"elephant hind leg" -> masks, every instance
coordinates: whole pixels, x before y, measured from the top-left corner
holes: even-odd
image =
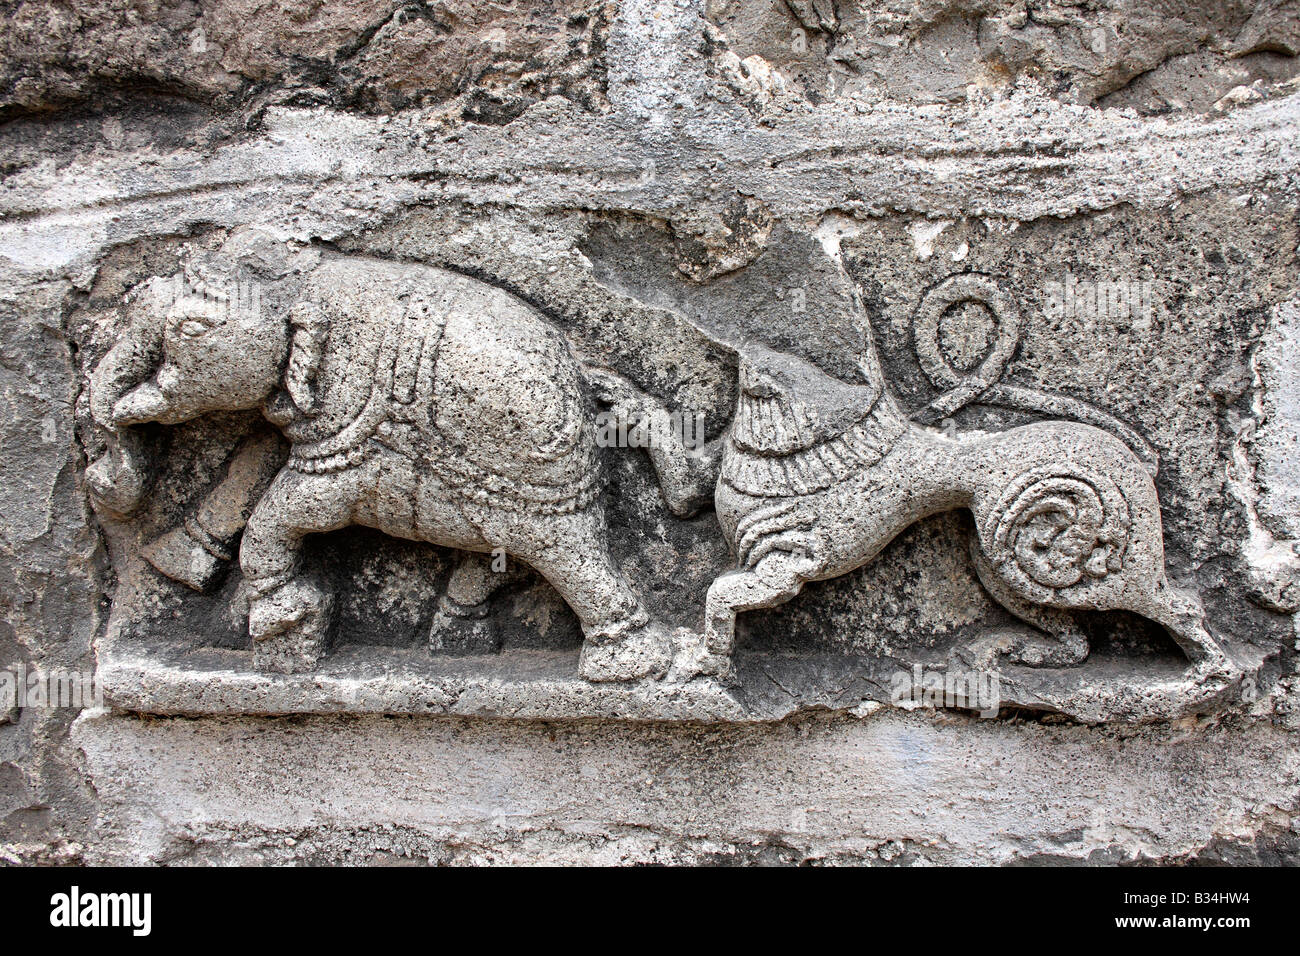
[[[509,572],[494,570],[495,556],[462,550],[458,555],[445,591],[439,600],[429,632],[429,646],[431,651],[449,651],[455,653],[494,653],[500,649],[500,638],[486,618],[490,596],[510,576]]]
[[[446,589],[439,602],[439,608],[451,616],[472,619],[483,618],[487,612],[487,602],[505,574],[494,572],[492,566],[493,556],[474,552],[460,552],[451,573]]]
[[[533,529],[529,538],[508,549],[526,561],[548,580],[578,617],[585,637],[580,669],[583,676],[592,681],[620,681],[662,676],[672,662],[672,642],[657,628],[648,626],[649,618],[631,587],[613,564],[607,549],[604,515],[598,504],[578,512],[554,516]]]

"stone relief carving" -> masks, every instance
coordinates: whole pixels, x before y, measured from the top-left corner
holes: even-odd
[[[1171,714],[1193,690],[1200,696],[1222,692],[1241,671],[1211,635],[1197,594],[1167,581],[1155,451],[1134,429],[1085,401],[1000,381],[1018,345],[1020,318],[1015,304],[992,276],[966,271],[934,283],[913,308],[912,342],[922,371],[942,393],[909,416],[891,391],[861,301],[836,264],[850,325],[865,332],[832,373],[805,354],[779,351],[744,333],[722,337],[739,357],[735,411],[723,434],[695,449],[682,445],[680,413],[615,370],[574,354],[562,331],[533,305],[485,281],[434,266],[308,249],[293,252],[237,232],[224,249],[190,256],[179,273],[147,279],[130,293],[126,327],[90,374],[88,404],[105,452],[86,469],[92,498],[106,521],[128,521],[148,497],[161,463],[147,431],[224,411],[258,410],[276,430],[248,433],[231,448],[217,478],[175,525],[141,543],[140,555],[155,571],[197,592],[210,591],[236,558],[240,573],[231,613],[242,615],[257,671],[310,674],[329,654],[336,590],[303,556],[307,538],[357,525],[457,552],[424,642],[433,653],[483,655],[500,649],[500,635],[484,622],[495,592],[516,579],[516,559],[543,576],[575,614],[584,638],[576,674],[595,684],[647,681],[666,687],[732,686],[737,614],[785,604],[810,583],[838,578],[871,562],[905,530],[933,515],[965,508],[974,518],[969,560],[986,594],[1027,627],[982,636],[962,652],[965,661],[992,670],[1008,665],[1047,671],[1078,666],[1090,655],[1090,639],[1072,611],[1127,611],[1165,628],[1190,663],[1189,675],[1152,696]],[[612,554],[593,415],[598,408],[616,409],[638,431],[669,514],[686,518],[710,503],[735,564],[717,569],[695,626],[658,619],[647,608]],[[940,344],[939,325],[951,310],[973,304],[989,310],[996,327],[983,359],[967,371],[952,366]],[[975,403],[1031,411],[1043,420],[996,432],[958,432],[929,425]]]
[[[300,566],[303,537],[360,523],[394,536],[469,551],[453,572],[441,611],[473,618],[490,595],[492,578],[474,552],[517,555],[544,576],[577,614],[586,637],[580,672],[595,681],[661,676],[671,663],[671,643],[650,620],[608,554],[593,430],[578,366],[561,337],[531,307],[492,286],[441,269],[329,255],[291,279],[293,304],[283,312],[266,300],[248,303],[235,290],[252,281],[233,256],[216,255],[180,277],[154,279],[137,291],[131,330],[101,361],[92,376],[90,402],[95,418],[113,437],[110,454],[90,467],[90,485],[105,508],[129,514],[147,489],[147,468],[130,429],[146,423],[176,424],[213,411],[259,408],[291,443],[288,459],[248,512],[238,555],[248,602],[248,629],[259,668],[290,673],[312,668],[326,650],[333,595]],[[146,555],[158,570],[193,587],[207,584],[215,561],[230,559],[230,542],[256,486],[258,448],[245,446],[208,505],[148,548]]]
[[[1164,625],[1204,676],[1225,679],[1233,668],[1207,630],[1197,596],[1171,587],[1165,577],[1159,504],[1151,476],[1134,450],[1094,426],[1060,421],[1033,424],[995,435],[950,438],[908,422],[883,385],[845,386],[809,364],[789,356],[753,354],[742,363],[740,408],[725,445],[716,502],[719,520],[741,565],[712,584],[707,600],[706,643],[716,669],[725,673],[737,612],[772,606],[794,597],[806,582],[834,577],[863,565],[914,522],[941,511],[969,508],[978,528],[971,555],[982,585],[1003,607],[1048,637],[1005,649],[1022,663],[1067,667],[1087,657],[1088,641],[1062,609],[1127,610]],[[995,306],[1001,297],[987,278],[962,276],[942,293],[950,304],[980,298]],[[988,392],[987,370],[1006,361],[1006,345],[999,342],[974,379],[969,395]],[[829,431],[817,427],[824,416],[844,421],[843,409],[854,409],[846,424]],[[866,356],[869,380],[884,382],[877,360]]]

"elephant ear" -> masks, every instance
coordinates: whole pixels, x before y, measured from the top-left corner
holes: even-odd
[[[305,414],[314,413],[316,406],[315,380],[322,357],[329,324],[328,319],[318,306],[309,302],[300,302],[289,312],[289,323],[291,336],[290,353],[285,375],[285,388],[296,407]]]

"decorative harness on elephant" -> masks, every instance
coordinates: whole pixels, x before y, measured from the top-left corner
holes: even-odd
[[[454,452],[454,445],[435,423],[435,379],[443,333],[464,287],[454,280],[436,294],[409,288],[398,294],[405,307],[398,321],[386,324],[374,367],[373,386],[362,408],[347,424],[323,439],[294,443],[286,466],[306,474],[335,473],[361,464],[382,446],[396,452],[430,472],[459,498],[478,504],[537,514],[561,514],[582,510],[591,504],[600,492],[599,471],[586,472],[577,480],[555,485],[540,484],[497,473]]]

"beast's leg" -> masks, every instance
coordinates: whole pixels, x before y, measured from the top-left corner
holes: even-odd
[[[144,557],[161,573],[198,591],[206,590],[227,567],[234,542],[245,527],[252,509],[279,470],[281,437],[268,432],[245,437],[231,454],[226,465],[226,474],[204,497],[201,503],[183,522],[150,543],[143,551]]]
[[[701,673],[712,673],[724,678],[729,673],[733,647],[736,616],[739,612],[779,605],[795,597],[817,566],[815,560],[806,554],[777,549],[769,552],[751,568],[723,574],[712,583],[707,593],[704,648],[701,656],[694,666]]]
[[[1023,636],[1009,646],[997,649],[1007,653],[1012,661],[1034,667],[1069,667],[1082,663],[1089,654],[1089,642],[1070,613],[1035,604],[1019,594],[996,570],[981,550],[977,538],[971,541],[971,556],[979,579],[989,594],[1006,610],[1042,633]]]
[[[253,642],[254,662],[259,669],[290,673],[310,670],[325,653],[333,597],[322,585],[299,574],[299,561],[303,538],[310,533],[329,531],[349,525],[359,477],[356,471],[325,475],[306,475],[287,469],[281,471],[252,513],[241,543],[240,562],[249,599],[249,632]]]

